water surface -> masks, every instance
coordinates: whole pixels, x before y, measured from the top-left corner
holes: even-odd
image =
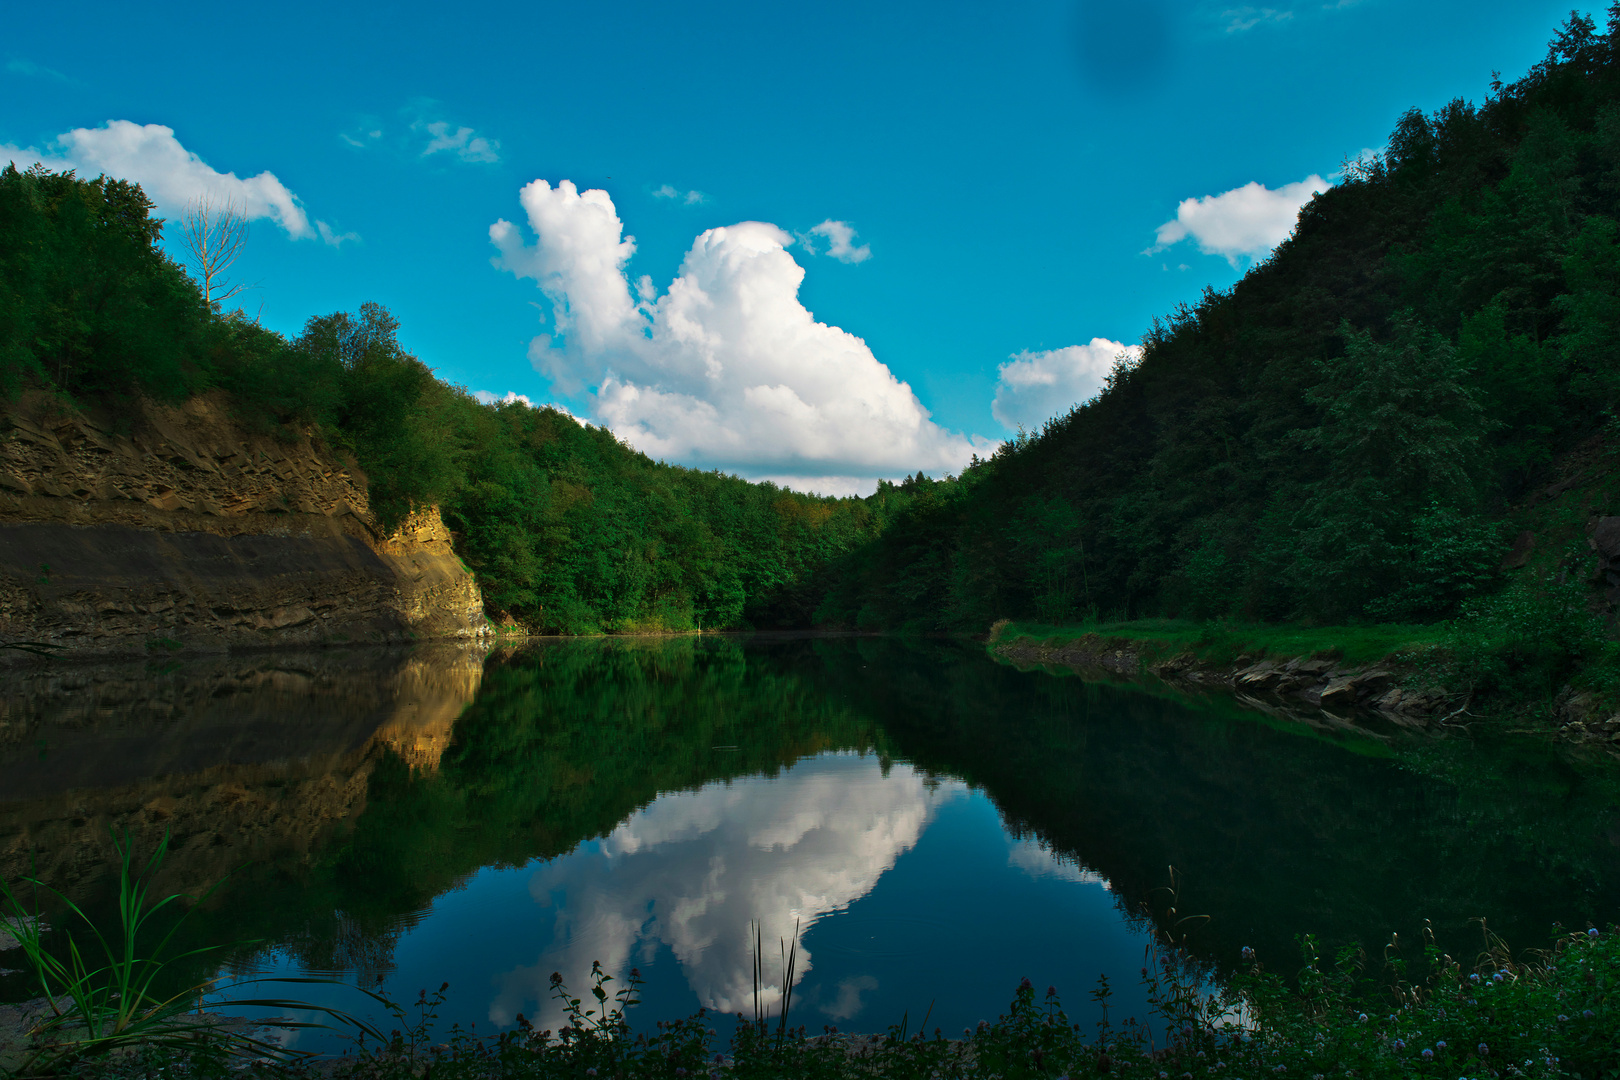
[[[0,858],[13,878],[32,852],[45,878],[93,908],[104,901],[109,826],[147,845],[173,837],[162,885],[194,892],[221,883],[187,927],[188,942],[259,941],[232,949],[224,974],[327,973],[404,998],[450,981],[444,1019],[496,1030],[525,1017],[555,1027],[551,972],[581,990],[593,960],[622,978],[634,966],[646,980],[640,1023],[707,1009],[753,1013],[753,942],[766,944],[761,1006],[778,1009],[783,949],[797,947],[793,1017],[813,1028],[879,1029],[907,1016],[955,1032],[1003,1009],[1020,977],[1058,986],[1079,1015],[1099,974],[1110,978],[1124,1014],[1143,1010],[1135,976],[1151,934],[1173,930],[1218,968],[1249,944],[1282,971],[1297,966],[1296,934],[1380,948],[1393,931],[1415,939],[1426,920],[1459,953],[1477,939],[1476,916],[1523,945],[1541,944],[1552,924],[1620,917],[1620,830],[1614,769],[1545,745],[1313,726],[995,663],[974,643],[856,638],[700,639],[552,642],[490,657],[444,648],[268,654],[171,666],[60,670],[11,680],[0,702]],[[1209,916],[1177,928],[1166,915],[1174,866],[1179,913]],[[353,1008],[352,990],[299,990]],[[22,978],[8,976],[0,994],[27,995]]]

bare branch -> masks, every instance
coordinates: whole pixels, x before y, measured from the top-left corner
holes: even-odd
[[[244,211],[231,200],[219,204],[207,195],[190,200],[181,216],[181,243],[205,301],[215,308],[238,294],[245,286],[240,283],[230,283],[224,274],[240,255],[248,237],[248,220]]]

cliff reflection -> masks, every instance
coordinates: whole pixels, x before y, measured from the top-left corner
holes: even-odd
[[[0,871],[10,879],[32,872],[95,912],[103,902],[114,836],[130,835],[139,854],[149,851],[167,834],[172,851],[154,886],[161,892],[199,893],[250,863],[283,877],[302,877],[366,809],[371,773],[382,756],[403,756],[425,768],[435,765],[456,718],[476,693],[482,678],[483,652],[462,645],[415,648],[296,651],[218,657],[167,664],[51,664],[9,671],[0,686]],[[241,937],[235,928],[215,941]]]
[[[875,755],[827,754],[797,763],[773,779],[751,778],[708,784],[695,791],[667,795],[627,819],[592,848],[544,865],[530,880],[530,894],[553,914],[552,945],[535,964],[504,975],[488,1018],[504,1026],[520,1011],[544,1016],[543,1026],[556,1026],[562,1018],[546,989],[550,971],[559,970],[572,985],[584,985],[592,961],[599,959],[607,970],[623,972],[661,943],[670,947],[701,1004],[727,1014],[753,1009],[752,953],[757,922],[769,959],[760,1004],[773,1009],[780,998],[777,952],[780,941],[798,945],[795,984],[814,968],[814,960],[801,939],[821,916],[841,910],[868,893],[901,854],[913,847],[940,805],[966,793],[959,781],[939,782],[904,764],[885,770]]]

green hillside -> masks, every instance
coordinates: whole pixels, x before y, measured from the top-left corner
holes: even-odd
[[[1305,623],[1429,623],[1465,615],[1485,632],[1530,620],[1566,653],[1595,647],[1590,616],[1607,616],[1608,604],[1588,582],[1587,521],[1612,512],[1606,495],[1546,503],[1582,481],[1545,490],[1569,471],[1571,456],[1605,462],[1620,433],[1614,414],[1620,371],[1620,34],[1574,14],[1556,34],[1546,59],[1515,84],[1494,84],[1481,104],[1458,99],[1432,114],[1405,113],[1380,158],[1349,164],[1342,180],[1303,208],[1294,235],[1226,292],[1211,291],[1152,326],[1139,363],[1119,362],[1101,393],[949,482],[929,485],[913,511],[830,573],[820,619],[864,626],[982,629],[1000,617],[1055,623],[1159,617]],[[1526,529],[1537,535],[1536,558],[1508,573],[1503,559]]]

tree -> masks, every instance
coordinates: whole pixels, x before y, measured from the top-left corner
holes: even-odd
[[[219,204],[210,196],[205,195],[190,200],[181,216],[181,244],[206,302],[215,309],[247,287],[241,283],[231,283],[224,276],[240,255],[248,237],[249,227],[245,212],[231,199]]]

